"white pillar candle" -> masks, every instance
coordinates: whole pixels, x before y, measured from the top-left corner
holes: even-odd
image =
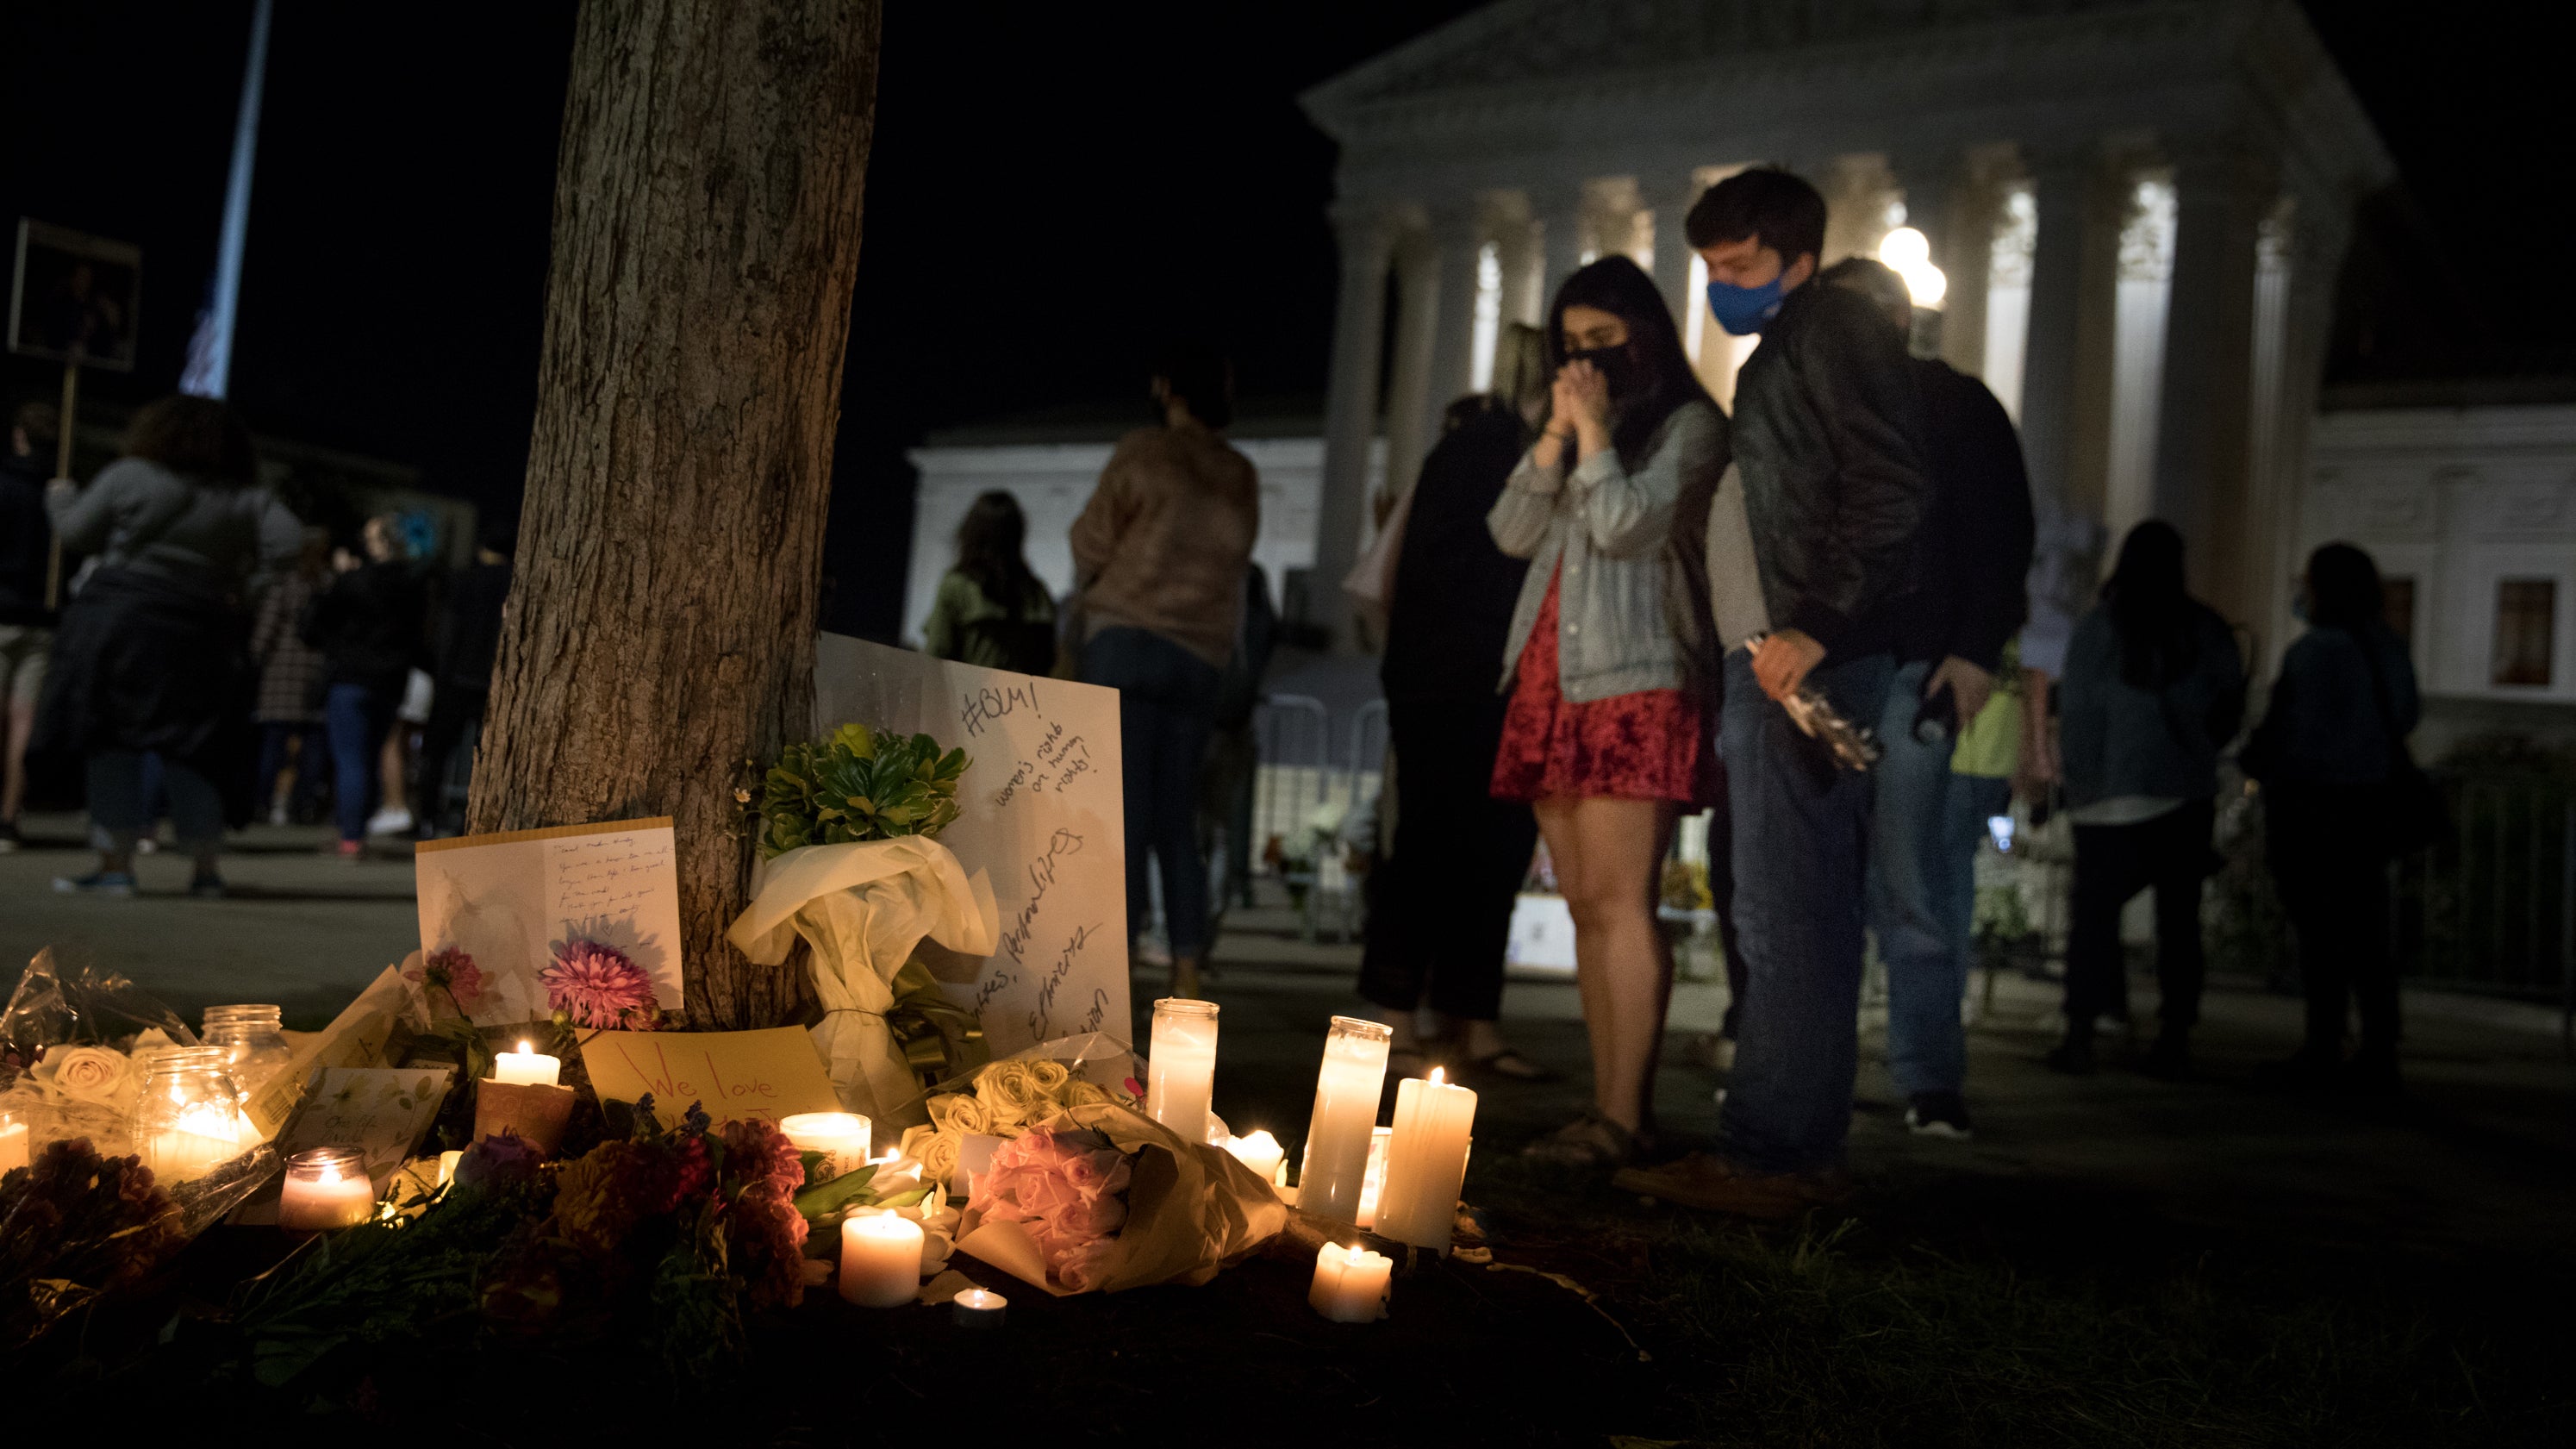
[[[817,1170],[818,1181],[829,1181],[867,1166],[871,1149],[872,1123],[867,1116],[846,1112],[794,1113],[780,1118],[779,1129],[798,1150],[820,1152],[825,1160]]]
[[[1369,1322],[1386,1316],[1393,1260],[1388,1255],[1327,1242],[1319,1249],[1316,1271],[1310,1287],[1309,1304],[1328,1320],[1347,1323]]]
[[[893,1307],[914,1301],[919,1291],[924,1234],[920,1224],[886,1211],[852,1215],[843,1222],[839,1283],[840,1296],[851,1303],[869,1307]]]
[[[12,1169],[29,1166],[31,1162],[29,1127],[13,1113],[0,1113],[0,1174]]]
[[[1372,1131],[1358,1210],[1356,1226],[1365,1230],[1374,1230],[1378,1202],[1383,1189],[1387,1148],[1392,1132],[1391,1127],[1379,1126]]]
[[[1147,1114],[1189,1142],[1210,1141],[1212,1080],[1216,1057],[1219,1009],[1215,1003],[1170,997],[1155,1003],[1148,1069]]]
[[[1334,1016],[1324,1049],[1298,1186],[1299,1210],[1320,1218],[1357,1225],[1372,1131],[1375,1127],[1391,1041],[1391,1026],[1350,1017]]]
[[[349,1148],[316,1148],[291,1157],[283,1183],[279,1208],[279,1226],[293,1230],[328,1231],[362,1224],[374,1216],[376,1197],[360,1152]]]
[[[505,1052],[496,1054],[493,1081],[507,1085],[559,1086],[561,1063],[557,1057],[532,1051],[529,1041],[521,1040],[518,1052]]]
[[[952,1314],[957,1326],[967,1329],[990,1329],[1002,1327],[1006,1318],[1007,1300],[1003,1295],[978,1287],[962,1290],[952,1301]]]
[[[1266,1183],[1274,1182],[1284,1162],[1284,1151],[1273,1135],[1265,1129],[1259,1129],[1245,1137],[1230,1137],[1225,1145],[1230,1153]]]
[[[1373,1232],[1396,1241],[1446,1252],[1451,1243],[1477,1096],[1472,1090],[1445,1083],[1442,1070],[1435,1068],[1428,1079],[1400,1083],[1386,1169]]]

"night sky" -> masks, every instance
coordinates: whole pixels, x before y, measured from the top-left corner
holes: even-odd
[[[833,544],[839,626],[888,628],[901,578],[884,579],[888,531],[909,528],[900,452],[927,431],[1056,404],[1132,398],[1154,341],[1178,331],[1216,336],[1236,352],[1246,395],[1318,399],[1326,366],[1336,269],[1326,218],[1333,148],[1295,109],[1295,92],[1475,5],[1472,0],[1231,0],[1224,4],[1132,2],[1113,6],[890,5],[839,457]],[[505,510],[516,504],[534,398],[554,160],[574,7],[545,0],[481,6],[363,7],[281,0],[275,24],[234,370],[234,400],[261,430],[422,466],[429,486]],[[2440,25],[2391,24],[2380,8],[2314,0],[2310,12],[2396,153],[2407,186],[2374,206],[2352,314],[2335,367],[2345,377],[2472,371],[2576,371],[2576,304],[2563,289],[2502,291],[2478,279],[2491,257],[2555,256],[2576,220],[2576,199],[2540,153],[2561,131],[2562,92],[2543,8],[2494,0],[2451,7]],[[210,274],[250,9],[248,0],[182,4],[18,2],[0,15],[0,222],[22,214],[136,242],[144,249],[143,360],[133,378],[93,378],[91,393],[134,402],[171,390]],[[56,371],[13,358],[0,373],[9,398],[52,395]]]

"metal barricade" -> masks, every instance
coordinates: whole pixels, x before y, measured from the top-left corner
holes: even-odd
[[[2391,865],[2390,934],[2401,976],[2425,986],[2551,1002],[2562,1009],[2562,1039],[2576,1051],[2576,791],[2551,780],[2451,779],[2444,781],[2452,815],[2450,837]]]
[[[1254,859],[1275,870],[1278,858],[1269,848],[1275,842],[1286,856],[1300,854],[1301,836],[1309,829],[1319,806],[1325,801],[1329,768],[1329,723],[1322,701],[1302,695],[1271,695],[1259,701],[1255,713],[1257,767],[1251,837]]]

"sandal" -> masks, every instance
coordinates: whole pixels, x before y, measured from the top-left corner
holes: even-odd
[[[1590,1111],[1549,1135],[1531,1142],[1522,1149],[1523,1157],[1566,1168],[1585,1169],[1615,1169],[1629,1165],[1639,1157],[1644,1147],[1636,1136],[1596,1111]]]
[[[1558,1081],[1560,1074],[1533,1061],[1508,1045],[1489,1055],[1470,1059],[1466,1064],[1468,1071],[1526,1083],[1542,1083]]]

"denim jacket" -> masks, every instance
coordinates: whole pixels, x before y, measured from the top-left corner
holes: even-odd
[[[1668,548],[1678,503],[1694,481],[1710,485],[1726,466],[1727,421],[1712,403],[1696,398],[1676,409],[1659,430],[1633,473],[1622,465],[1615,449],[1604,449],[1572,467],[1542,468],[1526,453],[1487,518],[1488,528],[1502,553],[1530,560],[1507,635],[1499,690],[1508,691],[1552,579],[1559,577],[1559,687],[1567,702],[1583,703],[1635,692],[1684,687],[1684,648],[1671,613],[1677,600]]]

